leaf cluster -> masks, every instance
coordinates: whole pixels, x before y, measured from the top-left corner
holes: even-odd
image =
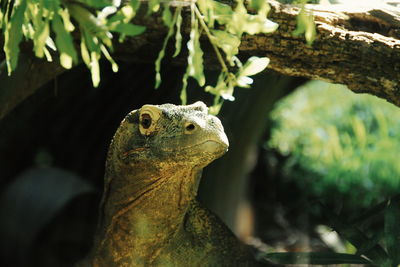
[[[0,26],[5,36],[4,50],[9,75],[16,68],[20,51],[19,46],[23,38],[32,41],[35,55],[40,58],[45,57],[47,61],[52,61],[56,50],[60,63],[64,68],[69,69],[79,61],[76,44],[72,34],[80,34],[80,54],[83,61],[91,71],[94,86],[98,85],[100,81],[99,59],[103,56],[111,62],[113,70],[117,71],[118,67],[110,55],[113,49],[112,39],[114,34],[119,34],[121,41],[126,36],[134,36],[142,33],[146,27],[135,25],[130,23],[139,5],[139,1],[131,1],[129,5],[119,8],[105,1],[84,0],[80,1],[46,0],[7,0],[0,10]]]
[[[384,199],[400,190],[400,166],[397,162],[400,148],[400,128],[397,122],[400,118],[400,112],[396,107],[375,97],[367,95],[357,95],[339,85],[332,85],[315,81],[310,83],[280,103],[272,114],[275,124],[269,146],[277,149],[284,154],[291,155],[290,165],[300,167],[289,174],[299,179],[307,190],[318,196],[330,197],[332,201],[340,195],[345,206],[351,208],[367,207]],[[297,177],[299,170],[302,174]]]
[[[122,42],[126,36],[135,36],[144,32],[145,27],[132,24],[131,21],[138,12],[140,5],[139,0],[122,1],[94,0],[79,0],[75,1],[61,0],[5,0],[0,7],[0,26],[5,38],[4,48],[9,76],[14,71],[17,65],[21,42],[29,40],[33,42],[33,49],[36,56],[52,62],[55,55],[59,58],[59,62],[64,68],[69,69],[75,64],[82,60],[91,71],[93,85],[97,86],[100,81],[99,61],[103,56],[110,62],[114,71],[118,71],[118,66],[112,57],[113,42],[116,37]],[[214,114],[218,111],[223,99],[233,100],[233,91],[235,86],[248,87],[252,82],[250,76],[262,71],[268,64],[268,58],[251,58],[244,64],[237,58],[241,38],[243,34],[253,34],[273,32],[278,26],[267,19],[269,7],[265,1],[257,0],[250,1],[250,6],[255,13],[251,14],[246,10],[243,0],[239,1],[233,10],[231,6],[212,0],[184,1],[190,8],[191,25],[189,40],[186,44],[188,52],[187,69],[183,79],[182,101],[186,102],[186,90],[188,77],[194,78],[200,86],[206,86],[206,79],[204,75],[203,56],[201,45],[201,40],[204,35],[212,45],[221,66],[221,72],[217,84],[213,86],[207,85],[206,90],[216,96]],[[156,88],[160,85],[161,79],[160,70],[162,61],[168,41],[174,36],[176,51],[173,56],[177,56],[182,51],[182,15],[183,9],[181,5],[171,8],[172,1],[152,0],[146,3],[148,14],[157,12],[161,15],[164,23],[169,29],[155,65],[156,73]]]
[[[239,52],[240,41],[243,34],[253,34],[274,32],[278,25],[267,19],[267,14],[270,8],[265,1],[256,0],[250,1],[250,7],[254,10],[256,10],[256,14],[250,14],[246,8],[243,1],[239,1],[233,10],[231,6],[212,0],[200,0],[190,3],[191,28],[186,48],[188,49],[187,68],[183,78],[183,88],[181,94],[181,99],[184,104],[186,101],[186,89],[189,76],[195,79],[200,86],[206,86],[206,78],[204,74],[203,53],[201,46],[201,37],[205,35],[213,48],[221,67],[221,71],[215,86],[207,85],[204,89],[215,96],[214,106],[211,109],[211,113],[218,113],[223,100],[234,100],[233,93],[235,87],[249,87],[253,80],[249,77],[258,73],[265,69],[269,63],[269,59],[265,57],[261,58],[256,57],[252,57],[243,64],[237,56]],[[182,21],[182,8],[176,8],[173,16],[170,11],[168,5],[165,5],[162,18],[169,29],[156,63],[156,87],[158,87],[161,81],[160,68],[167,44],[171,37],[175,34],[175,46],[176,50],[173,56],[177,56],[181,50],[182,35],[180,33]],[[237,70],[235,72],[231,71],[233,69]]]
[[[313,213],[325,216],[328,225],[357,249],[357,255],[344,255],[333,253],[324,255],[320,253],[286,254],[270,254],[270,258],[280,263],[290,262],[324,264],[354,263],[365,264],[366,260],[377,266],[398,266],[400,262],[400,228],[398,223],[400,219],[400,198],[398,194],[400,187],[400,170],[398,162],[398,152],[400,148],[400,128],[398,123],[400,116],[398,108],[378,98],[368,95],[357,95],[340,85],[333,85],[313,80],[277,105],[271,116],[275,124],[268,145],[286,155],[290,156],[286,166],[287,178],[295,182],[313,199],[318,199],[317,203],[309,209]]]

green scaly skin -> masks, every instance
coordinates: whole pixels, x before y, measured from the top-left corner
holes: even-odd
[[[214,215],[199,204],[196,197],[202,169],[211,162],[225,153],[228,148],[228,141],[219,119],[207,113],[207,107],[201,102],[186,106],[178,106],[167,104],[157,106],[147,105],[128,114],[119,127],[110,146],[106,167],[105,185],[100,213],[99,223],[93,249],[88,258],[76,265],[79,266],[175,266],[261,266],[254,259],[252,251],[240,242],[226,226]]]

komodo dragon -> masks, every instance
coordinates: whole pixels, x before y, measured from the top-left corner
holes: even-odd
[[[230,230],[214,215],[199,204],[196,197],[202,169],[211,162],[224,154],[228,148],[228,141],[220,120],[209,114],[205,103],[197,102],[191,105],[179,106],[170,104],[158,105],[144,105],[141,109],[130,112],[122,122],[115,134],[109,149],[106,166],[105,185],[100,211],[99,223],[93,248],[88,258],[76,265],[81,266],[111,267],[116,266],[169,266],[173,267],[210,266],[274,266],[270,264],[261,264],[254,260],[252,250],[239,242]]]

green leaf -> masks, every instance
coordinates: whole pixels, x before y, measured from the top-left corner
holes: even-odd
[[[64,68],[69,69],[72,67],[72,64],[78,62],[77,54],[73,42],[72,38],[69,32],[65,28],[60,15],[55,12],[52,22],[52,27],[55,33],[56,33],[56,37],[55,41],[60,54],[60,63]]]
[[[219,23],[219,24],[223,25],[229,22],[232,14],[233,14],[233,10],[230,6],[217,1],[211,0],[198,0],[196,3],[204,17],[204,19],[210,27],[213,27],[215,18]]]
[[[271,33],[275,31],[278,27],[278,24],[262,16],[258,15],[246,15],[246,20],[243,25],[243,31],[248,33],[252,35],[260,33]]]
[[[225,73],[223,72],[219,75],[218,80],[216,86],[206,86],[205,91],[213,94],[219,97],[221,97],[225,100],[234,101],[235,98],[233,97],[234,87],[236,83],[236,80],[233,74],[229,73]]]
[[[391,261],[391,266],[398,266],[400,263],[400,202],[396,201],[389,201],[385,211],[384,239],[389,257]]]
[[[90,58],[90,54],[86,45],[85,38],[84,34],[82,32],[81,37],[80,47],[81,49],[81,55],[83,60],[87,67],[88,66],[90,69],[90,64],[91,60]]]
[[[147,13],[149,14],[153,12],[157,12],[158,11],[160,7],[160,2],[162,1],[158,0],[149,0],[148,5],[148,9]]]
[[[91,51],[91,58],[90,69],[91,73],[92,81],[94,87],[98,87],[98,86],[100,82],[100,70],[99,63],[100,55],[99,53],[95,51]]]
[[[129,5],[130,3],[130,5],[133,9],[134,10],[136,11],[139,10],[140,4],[140,0],[130,0]]]
[[[167,27],[171,27],[173,23],[173,18],[172,14],[168,5],[167,5],[165,6],[164,6],[162,14],[162,19],[164,23]]]
[[[210,107],[209,108],[209,114],[215,115],[219,115],[218,114],[220,111],[222,107],[222,105],[224,101],[220,99],[220,97],[221,96],[217,95],[214,97],[214,101],[212,106]]]
[[[266,57],[260,57],[262,58],[256,57],[250,57],[247,61],[243,67],[240,72],[240,76],[251,76],[256,74],[264,70],[268,65],[270,61],[270,59]]]
[[[111,42],[112,37],[111,33],[108,31],[106,25],[99,19],[94,16],[90,11],[83,7],[77,4],[73,4],[69,3],[71,4],[67,4],[68,9],[72,17],[77,20],[81,28],[88,32],[91,35],[96,37],[102,41],[107,47],[112,48],[112,40]],[[92,50],[90,47],[90,45],[88,50]]]
[[[50,33],[49,29],[49,25],[48,21],[45,21],[41,26],[43,27],[36,29],[36,31],[33,37],[34,44],[34,48],[35,54],[37,57],[42,58],[44,55],[44,51],[47,39],[49,38],[49,33]]]
[[[128,23],[118,23],[120,24],[116,24],[114,27],[110,28],[111,31],[118,32],[122,34],[124,34],[128,36],[134,36],[142,34],[145,31],[146,27],[138,25],[136,25]]]
[[[198,83],[200,86],[204,86],[205,82],[205,78],[203,70],[203,52],[200,46],[200,40],[199,42],[200,33],[199,33],[197,25],[194,27],[192,27],[190,34],[190,39],[187,44],[187,47],[189,51],[188,62],[188,75],[196,79]]]
[[[238,54],[239,50],[239,46],[241,41],[239,37],[233,34],[220,30],[211,30],[212,34],[215,38],[215,44],[224,51],[227,61],[232,63],[232,57]]]
[[[0,10],[0,29],[4,28],[3,27],[4,21],[3,18],[4,20],[4,15],[1,9]]]
[[[296,37],[304,33],[305,34],[305,38],[308,45],[311,45],[315,39],[316,35],[316,28],[314,20],[312,11],[306,9],[304,5],[303,5],[297,17],[297,24],[296,28],[293,32],[292,34]]]
[[[38,4],[30,2],[27,6],[26,19],[32,21],[27,26],[26,22],[23,27],[28,29],[26,33],[24,33],[25,37],[32,39],[34,44],[33,49],[37,57],[43,58],[45,51],[44,51],[46,43],[47,38],[49,38],[49,19],[47,16],[44,20],[43,17],[44,9],[48,14],[48,10],[43,7],[38,9]]]
[[[288,252],[286,253],[270,253],[265,255],[265,258],[279,264],[312,264],[317,265],[340,264],[372,264],[368,260],[357,255],[340,253],[320,252]]]
[[[253,79],[246,76],[241,76],[237,77],[237,82],[236,80],[237,86],[238,86],[246,88],[251,87],[249,86],[253,83]]]
[[[263,0],[250,0],[249,6],[251,7],[249,8],[256,10],[259,15],[261,15],[266,16],[270,9],[268,4],[267,1]]]
[[[187,72],[186,72],[183,77],[182,80],[183,86],[181,90],[180,97],[180,98],[182,105],[186,105],[187,103],[187,92],[186,87],[187,89],[188,79],[189,77]]]
[[[24,15],[27,5],[25,0],[16,0],[13,7],[10,20],[8,23],[4,33],[5,37],[4,50],[6,57],[6,62],[8,71],[8,75],[10,75],[12,71],[16,68],[20,49],[19,48],[19,44],[22,38],[22,27],[24,19]]]
[[[104,45],[101,45],[100,48],[102,52],[108,61],[111,63],[113,72],[118,72],[118,66],[117,64],[113,59],[109,53],[107,49]]]
[[[68,9],[64,9],[60,8],[58,12],[59,14],[62,18],[65,29],[69,32],[75,31],[74,30],[75,28],[70,19],[70,15],[68,11]]]
[[[178,6],[177,11],[178,13],[176,21],[176,26],[175,43],[175,53],[173,54],[173,58],[174,57],[178,56],[181,50],[182,42],[181,28],[182,22],[181,8],[179,7]]]
[[[214,14],[215,15],[218,22],[223,25],[227,23],[234,12],[231,7],[231,6],[228,5],[217,1],[211,0],[206,0],[212,3],[211,4]]]

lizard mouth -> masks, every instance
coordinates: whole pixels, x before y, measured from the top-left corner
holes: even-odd
[[[194,147],[201,147],[201,151],[202,150],[205,152],[213,153],[221,151],[221,153],[225,153],[228,149],[228,145],[225,143],[212,140],[208,140],[197,145]]]

